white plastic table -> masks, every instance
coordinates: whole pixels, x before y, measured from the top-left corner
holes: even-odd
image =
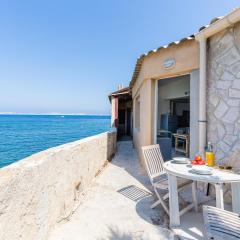
[[[178,164],[171,162],[173,161],[169,161],[164,163],[164,167],[168,175],[169,191],[169,200],[170,222],[170,226],[179,226],[180,224],[179,204],[178,200],[177,183],[177,177],[179,177],[190,180],[197,181],[205,182],[214,184],[216,189],[216,206],[219,208],[224,209],[223,188],[223,183],[231,183],[232,197],[232,204],[233,212],[240,213],[240,174],[237,174],[226,171],[215,169],[213,169],[212,175],[201,175],[191,172],[191,164]]]

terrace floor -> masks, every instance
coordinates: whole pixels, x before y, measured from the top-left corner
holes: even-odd
[[[61,223],[51,232],[49,240],[139,240],[150,240],[173,239],[172,233],[164,227],[159,226],[167,226],[166,218],[163,218],[164,214],[162,209],[158,208],[153,211],[150,207],[154,200],[151,191],[149,190],[150,184],[148,178],[142,170],[140,166],[135,152],[130,141],[122,141],[118,143],[118,151],[113,160],[96,179],[92,186],[85,195],[84,199],[69,221]]]
[[[71,217],[69,221],[59,223],[50,235],[49,240],[154,240],[179,239],[168,228],[168,217],[161,207],[154,209],[149,208],[156,198],[152,193],[152,189],[150,183],[146,174],[140,166],[136,153],[130,141],[123,141],[118,143],[118,151],[113,160],[96,179],[86,194],[83,200],[77,209]],[[197,214],[194,212],[190,212],[184,215],[181,219],[181,227],[173,232],[182,235],[181,239],[202,239],[202,216],[201,211]],[[200,194],[199,197],[203,201],[209,200]],[[188,200],[190,191],[185,194],[184,199]]]

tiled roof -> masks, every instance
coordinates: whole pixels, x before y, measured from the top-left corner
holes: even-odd
[[[163,49],[166,49],[172,46],[177,45],[178,45],[184,42],[193,40],[195,38],[194,35],[191,35],[191,36],[184,38],[179,41],[172,42],[167,45],[163,46],[161,46],[158,48],[150,51],[140,56],[137,60],[131,82],[130,83],[130,87],[132,87],[136,80],[139,74],[143,61],[145,57],[150,55],[154,53],[156,53]]]
[[[220,17],[216,17],[212,19],[208,25],[203,26],[199,28],[199,32],[208,27],[212,24],[219,20],[223,18],[222,16]]]
[[[182,39],[179,41],[172,42],[167,45],[159,47],[159,48],[152,50],[146,53],[141,55],[137,60],[135,66],[135,67],[130,84],[129,86],[132,87],[137,79],[138,75],[139,75],[142,64],[145,57],[157,52],[161,50],[161,49],[165,49],[175,45],[178,45],[184,42],[194,40],[195,38],[195,34],[194,34],[190,36]],[[202,31],[204,29],[209,27],[210,25],[223,18],[224,17],[216,17],[210,21],[209,25],[207,25],[200,27],[198,32]]]
[[[131,95],[131,88],[130,87],[127,87],[123,88],[114,92],[113,92],[108,96],[110,101],[111,101],[111,97],[123,95]]]

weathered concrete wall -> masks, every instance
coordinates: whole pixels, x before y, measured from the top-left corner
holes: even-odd
[[[111,159],[115,152],[116,144],[116,132],[113,131],[56,147],[36,154],[0,170],[0,240],[46,240],[51,228],[57,223],[69,217],[79,203],[81,197],[92,181],[107,161]]]
[[[216,158],[219,163],[226,162],[236,149],[240,148],[240,22],[233,27],[225,30],[215,35],[209,39],[208,60],[208,81],[207,104],[208,126],[207,130],[208,136],[208,140],[214,143],[216,154]]]

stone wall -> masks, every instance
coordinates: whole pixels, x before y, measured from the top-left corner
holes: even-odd
[[[240,22],[238,24],[219,33],[210,38],[208,44],[208,81],[207,104],[208,127],[207,131],[208,141],[212,142],[214,146],[218,163],[226,163],[231,155],[238,149],[240,149]]]
[[[48,233],[55,224],[69,218],[81,199],[83,194],[108,160],[111,160],[115,152],[116,144],[116,131],[105,133],[74,142],[63,145],[38,153],[7,167],[0,169],[0,240],[43,240],[47,239]]]

